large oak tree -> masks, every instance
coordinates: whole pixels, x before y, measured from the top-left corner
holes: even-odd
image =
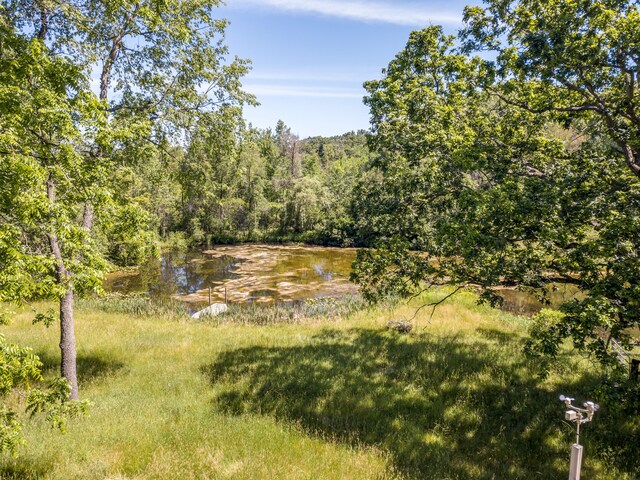
[[[526,2],[493,0],[485,8],[466,9],[467,26],[458,38],[444,35],[438,26],[412,33],[405,49],[390,63],[381,80],[366,83],[372,122],[371,146],[379,155],[360,190],[358,210],[363,213],[360,235],[378,242],[379,249],[361,252],[354,277],[370,299],[394,291],[407,296],[432,285],[479,286],[483,298],[498,303],[495,287],[506,286],[535,290],[540,296],[559,283],[573,284],[583,293],[560,307],[561,313],[543,313],[538,317],[529,349],[552,359],[566,338],[610,368],[619,365],[609,347],[614,338],[629,348],[633,339],[627,334],[640,323],[640,184],[638,176],[640,85],[640,15],[636,1],[540,1]],[[473,56],[474,52],[494,50],[492,54]]]

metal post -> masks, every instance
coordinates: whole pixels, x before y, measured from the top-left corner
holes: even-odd
[[[210,307],[211,304],[211,288],[209,285],[208,290],[208,303]]]
[[[569,478],[569,480],[580,480],[581,467],[583,448],[584,447],[578,444],[574,444],[572,447],[571,456]]]
[[[226,306],[227,303],[227,289],[228,288],[224,287],[224,302]]]
[[[565,420],[576,423],[576,441],[572,446],[570,465],[569,480],[580,480],[581,466],[583,451],[583,447],[579,444],[580,440],[580,426],[585,423],[592,421],[593,417],[599,406],[593,402],[589,401],[584,403],[582,409],[572,404],[574,399],[560,394],[560,399],[565,405],[567,409],[565,412]]]

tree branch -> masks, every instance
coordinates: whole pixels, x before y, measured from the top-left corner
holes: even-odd
[[[432,303],[422,305],[415,310],[414,314],[409,321],[411,321],[415,319],[417,315],[423,308],[428,307],[433,307],[430,316],[430,320],[432,319],[434,314],[437,307],[438,306],[453,296],[457,293],[462,289],[467,287],[469,284],[463,284],[456,287],[453,292],[448,294],[440,300]]]

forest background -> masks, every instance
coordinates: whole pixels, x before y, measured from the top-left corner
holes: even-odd
[[[146,225],[154,231],[157,239],[165,245],[178,246],[195,246],[254,241],[284,242],[293,241],[336,246],[367,245],[367,237],[359,226],[352,197],[355,186],[361,182],[371,155],[366,145],[366,131],[350,132],[336,137],[312,137],[300,140],[282,120],[272,129],[261,130],[245,126],[239,117],[237,123],[222,130],[209,131],[204,128],[185,148],[175,147],[166,152],[160,152],[153,162],[142,165],[131,173],[129,197],[144,208]],[[140,260],[138,251],[127,244],[127,238],[121,237],[111,248],[111,261],[123,265],[134,264]]]

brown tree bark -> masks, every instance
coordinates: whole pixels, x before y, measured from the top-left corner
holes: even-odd
[[[121,47],[123,38],[128,34],[128,30],[138,10],[138,6],[136,6],[133,11],[126,16],[123,22],[123,24],[120,30],[116,35],[112,42],[110,50],[104,61],[101,76],[100,99],[105,101],[108,97],[108,90],[112,66],[115,62]]]
[[[56,278],[58,283],[66,288],[65,294],[60,300],[60,306],[59,310],[60,320],[60,342],[59,346],[61,351],[61,376],[67,380],[71,386],[70,399],[76,401],[79,397],[76,367],[76,348],[74,318],[74,293],[70,275],[65,266],[57,236],[55,232],[51,232],[48,237],[51,251],[56,261]],[[55,204],[56,194],[55,184],[52,178],[49,178],[47,182],[47,193],[48,199],[51,204]]]
[[[636,176],[640,178],[640,156],[635,153],[629,144],[624,144],[624,150],[625,158],[627,165]]]
[[[79,397],[76,366],[76,347],[74,317],[74,292],[70,287],[60,301],[60,339],[61,361],[61,376],[69,382],[71,387],[71,391],[69,397],[70,400],[77,400]]]
[[[82,225],[84,229],[90,230],[92,229],[94,216],[93,212],[93,208],[88,199],[84,205],[83,218]]]

